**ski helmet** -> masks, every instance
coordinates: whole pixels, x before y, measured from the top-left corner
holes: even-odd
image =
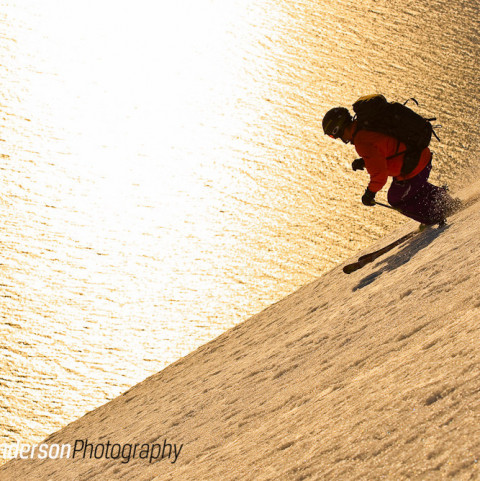
[[[341,138],[343,134],[346,127],[351,123],[352,119],[350,113],[347,108],[341,107],[335,107],[328,111],[325,115],[322,123],[323,129],[325,134],[335,139]]]

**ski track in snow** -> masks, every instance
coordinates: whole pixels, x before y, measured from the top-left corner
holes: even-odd
[[[134,443],[183,443],[183,448],[175,464],[166,459],[151,463],[138,458],[126,463],[113,459],[15,460],[0,468],[1,481],[166,480],[302,480],[443,479],[466,480],[480,479],[480,378],[479,369],[480,293],[479,284],[480,210],[478,201],[452,217],[444,229],[429,229],[348,277],[340,266],[119,396],[47,438],[46,443],[71,443],[88,437],[89,442]],[[381,247],[416,227],[412,221],[364,252]],[[480,191],[479,184],[461,194],[464,199]]]

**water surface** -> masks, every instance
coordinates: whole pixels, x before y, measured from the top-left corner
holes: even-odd
[[[1,5],[0,67],[1,243],[1,315],[0,442],[36,441],[153,373],[329,269],[402,222],[396,213],[363,207],[359,200],[368,180],[364,173],[352,173],[353,148],[322,136],[321,117],[332,105],[348,106],[365,93],[383,92],[391,101],[417,97],[422,113],[439,117],[441,144],[435,143],[434,181],[461,187],[476,166],[478,154],[478,57],[479,6],[475,1],[430,0],[426,2],[372,1],[184,0],[164,7],[153,1],[79,2],[10,0]]]

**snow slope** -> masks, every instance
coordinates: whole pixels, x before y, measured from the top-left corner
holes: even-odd
[[[344,275],[340,266],[257,315],[49,437],[46,443],[71,443],[85,438],[94,443],[173,443],[184,444],[175,464],[170,457],[150,463],[148,459],[131,459],[128,463],[113,459],[13,460],[0,469],[0,481],[136,480],[369,480],[378,479],[465,480],[480,479],[480,257],[480,202],[476,202],[451,218],[447,228],[427,230],[351,276]],[[384,245],[417,226],[412,221],[370,249]]]

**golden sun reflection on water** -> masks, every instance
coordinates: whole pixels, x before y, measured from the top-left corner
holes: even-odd
[[[228,286],[238,284],[239,276],[223,264],[229,252],[241,251],[235,232],[235,219],[226,222],[225,194],[242,202],[243,186],[233,178],[242,158],[228,159],[228,143],[232,140],[242,150],[245,119],[235,113],[246,92],[255,88],[245,62],[249,50],[259,49],[249,36],[248,1],[175,2],[160,6],[157,2],[85,2],[73,4],[51,1],[43,3],[27,2],[10,7],[6,22],[15,43],[8,47],[13,67],[3,74],[9,83],[3,128],[9,132],[5,156],[11,162],[5,179],[8,217],[13,219],[2,240],[9,246],[3,270],[10,302],[2,307],[8,320],[2,350],[7,391],[1,396],[7,407],[2,413],[3,436],[11,440],[19,436],[40,438],[64,421],[95,406],[224,330],[244,314],[249,301],[228,293]],[[24,401],[13,403],[19,378]],[[31,398],[37,388],[48,393],[48,398]],[[232,237],[224,232],[229,223],[233,226]]]
[[[464,152],[474,144],[460,122],[476,125],[472,100],[478,94],[471,62],[478,57],[468,1],[457,11],[438,0],[434,11],[420,4],[387,6],[379,2],[338,2],[231,0],[73,2],[24,0],[6,4],[2,25],[0,74],[2,173],[2,258],[3,292],[1,426],[3,439],[39,439],[75,417],[96,406],[325,271],[399,222],[395,213],[366,212],[358,203],[365,179],[351,174],[351,149],[329,143],[321,133],[321,115],[333,105],[351,103],[357,96],[377,89],[398,101],[419,92],[426,110],[447,114],[450,127],[437,150],[452,153],[435,175],[455,179],[456,161],[471,162]],[[441,50],[450,52],[448,67],[439,63],[436,48],[425,42],[425,21]],[[457,37],[445,33],[446,16],[433,14],[443,7],[455,21]],[[460,108],[466,119],[457,120],[450,114]],[[459,95],[455,81],[459,74],[464,88]]]

